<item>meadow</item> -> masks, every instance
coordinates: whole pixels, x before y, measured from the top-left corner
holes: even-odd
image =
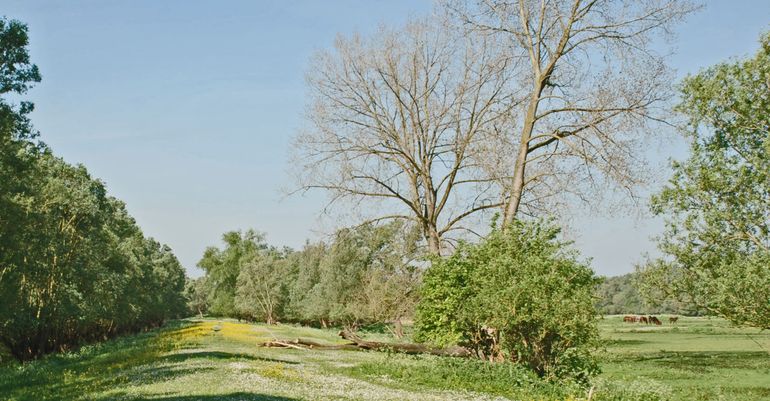
[[[507,364],[491,365],[464,359],[354,351],[308,350],[257,347],[258,343],[278,338],[306,338],[329,343],[343,343],[334,331],[287,325],[248,324],[230,320],[188,320],[172,321],[163,328],[84,347],[74,352],[53,355],[22,365],[11,362],[0,368],[0,398],[10,400],[348,400],[579,400],[588,398],[587,390],[576,386],[544,383],[522,369]],[[735,328],[718,318],[681,318],[676,325],[653,326],[623,323],[621,316],[603,318],[599,324],[605,343],[601,356],[603,373],[595,380],[591,400],[770,400],[770,334],[752,329]],[[389,340],[387,332],[376,330],[364,333],[367,338]]]

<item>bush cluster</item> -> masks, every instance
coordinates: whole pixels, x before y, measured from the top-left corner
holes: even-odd
[[[479,244],[463,244],[448,258],[436,259],[424,277],[416,319],[416,338],[421,341],[443,344],[459,343],[472,349],[480,356],[492,360],[507,360],[526,366],[541,376],[551,379],[570,377],[582,381],[597,373],[598,368],[592,353],[597,347],[599,340],[593,294],[598,280],[591,269],[577,259],[576,253],[568,249],[567,244],[557,240],[559,230],[547,222],[515,222],[503,230],[496,229]]]

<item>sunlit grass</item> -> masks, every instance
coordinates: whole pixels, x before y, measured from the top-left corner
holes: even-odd
[[[722,319],[696,318],[682,318],[674,325],[666,323],[661,326],[651,326],[623,323],[620,317],[610,317],[600,322],[600,327],[608,343],[603,365],[604,378],[620,383],[626,383],[643,378],[667,387],[671,393],[671,399],[718,400],[757,400],[770,399],[770,333],[748,328],[735,328]]]
[[[162,329],[84,347],[75,352],[55,355],[23,365],[0,367],[0,400],[274,400],[315,399],[421,400],[478,399],[564,400],[577,401],[585,398],[588,389],[543,383],[527,372],[507,365],[489,366],[476,361],[372,352],[303,350],[257,347],[259,343],[279,338],[307,338],[322,342],[341,343],[336,330],[323,330],[290,325],[254,325],[227,319],[174,321]],[[770,335],[756,330],[734,328],[721,319],[682,318],[677,325],[649,326],[623,324],[620,317],[609,317],[599,322],[603,337],[607,340],[606,351],[602,356],[604,373],[595,381],[593,400],[751,400],[770,399]],[[392,340],[384,330],[363,333],[370,338]]]

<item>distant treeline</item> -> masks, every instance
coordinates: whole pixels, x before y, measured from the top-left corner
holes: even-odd
[[[380,226],[368,225],[339,230],[330,241],[306,244],[300,251],[272,247],[265,243],[264,236],[254,231],[224,233],[225,249],[208,248],[198,265],[206,272],[206,276],[190,282],[187,289],[191,309],[198,312],[268,322],[297,322],[321,326],[338,325],[354,328],[364,324],[394,322],[398,333],[400,320],[411,317],[417,298],[417,288],[422,271],[418,244],[421,238],[419,231],[397,221]]]
[[[330,240],[307,244],[300,250],[273,247],[266,243],[264,235],[252,230],[229,232],[223,235],[224,248],[209,247],[198,264],[207,273],[203,277],[188,281],[186,293],[190,309],[195,313],[267,322],[295,322],[319,326],[332,325],[354,327],[375,323],[393,323],[397,328],[401,320],[412,320],[423,273],[427,265],[419,231],[401,222],[395,222],[385,225],[367,225],[339,230]],[[702,314],[693,305],[665,298],[659,306],[647,303],[638,290],[639,284],[635,273],[605,278],[596,290],[596,309],[599,314],[672,314],[695,315]]]
[[[56,156],[41,142],[28,117],[33,105],[27,102],[13,103],[8,97],[23,95],[32,84],[41,80],[36,66],[30,62],[27,50],[27,30],[25,24],[0,18],[0,157],[0,343],[19,360],[26,360],[48,352],[68,349],[82,343],[162,324],[165,319],[186,314],[186,308],[182,292],[185,280],[184,270],[169,248],[143,235],[133,218],[127,212],[124,203],[108,195],[103,183],[91,177],[84,166],[72,166]]]
[[[634,272],[623,275],[604,278],[603,282],[598,286],[596,308],[601,315],[622,314],[678,314],[694,316],[703,313],[691,304],[671,299],[662,299],[660,305],[652,305],[647,303],[639,291],[639,278]]]

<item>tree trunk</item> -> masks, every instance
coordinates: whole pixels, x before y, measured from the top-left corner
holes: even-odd
[[[359,348],[380,351],[392,351],[410,354],[428,354],[442,356],[468,357],[473,354],[466,348],[457,346],[445,348],[433,348],[422,344],[406,343],[392,343],[369,341],[365,341],[355,334],[346,330],[344,330],[338,333],[343,338],[352,342]]]
[[[440,239],[437,233],[435,232],[429,232],[426,237],[428,243],[428,247],[430,254],[435,255],[440,255]]]
[[[532,92],[522,129],[518,153],[514,167],[513,179],[509,190],[510,196],[504,211],[503,222],[503,229],[515,220],[518,213],[525,184],[525,173],[527,160],[529,152],[529,144],[533,132],[537,117],[537,112],[541,94],[545,85],[543,79],[538,77]]]
[[[395,336],[399,339],[403,338],[403,326],[401,320],[402,319],[396,319],[394,325]]]
[[[504,212],[503,227],[507,226],[514,221],[519,209],[524,187],[524,181],[527,153],[526,144],[522,144],[515,164],[513,180],[511,186],[509,199]]]
[[[339,334],[344,338],[352,342],[345,344],[324,344],[305,339],[277,339],[259,344],[257,346],[302,349],[307,350],[311,349],[324,350],[370,350],[392,352],[399,352],[409,354],[430,354],[440,356],[463,357],[470,357],[474,354],[469,350],[459,346],[444,348],[432,348],[422,344],[400,343],[387,343],[381,342],[365,341],[353,333],[343,329]]]
[[[423,222],[423,233],[427,243],[429,253],[432,255],[440,256],[441,252],[441,239],[437,229],[435,225],[428,222]]]

